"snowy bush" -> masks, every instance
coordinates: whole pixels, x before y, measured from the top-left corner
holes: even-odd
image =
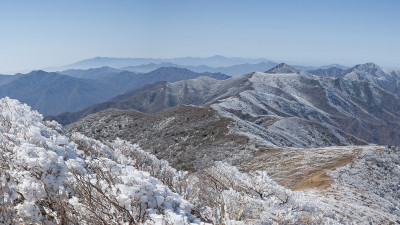
[[[82,138],[75,138],[76,144],[65,135],[61,126],[54,122],[43,122],[40,114],[15,100],[5,98],[0,100],[0,196],[0,216],[1,222],[9,224],[21,223],[40,224],[102,224],[175,223],[187,224],[201,222],[190,214],[192,206],[157,179],[146,172],[141,171],[129,164],[132,160],[125,158],[121,155],[115,156],[114,153],[120,151],[112,149],[94,140]],[[161,177],[165,172],[161,170],[153,173]]]
[[[306,220],[311,223],[316,223],[323,220],[334,223],[333,213],[329,209],[321,207],[316,201],[309,199],[300,192],[293,192],[281,186],[272,180],[265,172],[259,171],[248,174],[240,172],[237,168],[221,162],[217,162],[214,166],[201,172],[197,186],[203,187],[198,192],[198,199],[201,204],[195,206],[201,207],[202,216],[214,224],[227,224],[236,223],[242,221],[246,223],[279,224],[285,223],[290,224],[302,220]]]

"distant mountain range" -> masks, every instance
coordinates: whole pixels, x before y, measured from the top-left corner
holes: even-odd
[[[110,108],[137,110],[144,113],[157,113],[169,108],[184,105],[195,105],[203,107],[211,107],[218,115],[234,120],[236,125],[231,126],[231,132],[248,136],[250,140],[259,145],[270,146],[315,147],[337,145],[354,145],[366,143],[389,144],[400,144],[400,101],[397,93],[398,85],[387,86],[387,83],[399,78],[391,73],[387,73],[374,64],[357,65],[350,69],[344,74],[334,78],[319,77],[306,72],[300,71],[285,64],[281,64],[265,73],[257,72],[235,77],[224,80],[216,80],[208,77],[204,77],[172,83],[162,82],[151,84],[116,97],[106,102],[92,106],[74,113],[65,113],[47,119],[55,119],[63,124],[69,124],[90,114]],[[81,120],[72,126],[78,127],[86,121]]]
[[[254,64],[249,63],[241,64],[225,67],[211,67],[203,65],[199,66],[185,66],[166,62],[158,64],[153,63],[136,66],[132,66],[121,68],[123,70],[134,72],[148,72],[156,69],[162,67],[170,67],[185,68],[197,72],[211,72],[218,73],[218,72],[232,76],[236,76],[241,75],[252,72],[268,70],[278,65],[278,63],[272,62],[262,62]],[[323,76],[324,71],[331,76],[338,76],[339,74],[332,72],[336,69],[342,71],[349,68],[340,65],[334,64],[336,67],[322,66],[317,69],[316,67],[293,65],[290,66],[299,70],[307,71],[311,73],[319,76]]]
[[[278,63],[268,62],[262,62],[255,64],[251,64],[249,63],[236,65],[225,67],[211,67],[203,65],[199,66],[184,66],[171,63],[167,63],[155,64],[154,63],[136,66],[132,66],[123,68],[120,69],[135,72],[148,72],[157,69],[161,67],[170,67],[185,68],[195,72],[206,72],[221,73],[226,74],[232,76],[236,76],[251,72],[258,71],[263,71],[275,67]]]
[[[227,57],[216,55],[215,56],[202,58],[198,57],[187,57],[167,59],[140,58],[120,58],[98,57],[87,59],[68,65],[60,67],[48,68],[45,70],[52,71],[59,71],[71,69],[86,69],[103,67],[105,66],[115,68],[122,68],[132,66],[137,66],[147,64],[153,64],[170,63],[179,65],[192,66],[200,66],[205,65],[211,67],[226,67],[241,64],[249,63],[254,64],[262,62],[269,62],[270,60],[263,58],[256,58],[256,59],[236,57]]]
[[[173,82],[183,80],[196,78],[202,76],[209,76],[218,79],[226,79],[230,77],[220,73],[196,73],[186,69],[176,68],[160,68],[154,71],[148,73],[140,74],[124,71],[120,71],[110,68],[104,67],[99,69],[79,70],[71,70],[63,73],[70,76],[55,73],[51,73],[43,71],[34,71],[28,74],[19,74],[12,76],[0,76],[0,97],[9,96],[29,105],[34,109],[45,115],[52,114],[56,114],[67,111],[76,111],[83,108],[106,100],[117,95],[144,85],[159,81],[166,81]]]
[[[98,57],[84,60],[68,65],[60,67],[49,68],[43,69],[47,71],[65,71],[59,73],[67,73],[67,75],[73,74],[77,75],[76,70],[84,70],[104,67],[108,67],[139,73],[146,73],[162,67],[172,67],[185,68],[193,71],[203,73],[201,72],[223,73],[231,76],[235,76],[257,71],[264,71],[274,67],[279,64],[264,58],[255,58],[257,59],[234,57],[225,57],[216,55],[216,56],[200,58],[201,57],[187,57],[168,59],[138,58],[116,58]],[[334,66],[343,69],[348,69],[348,67],[336,64],[332,64],[318,67],[312,66],[291,65],[295,68],[303,71],[319,69],[326,69]]]

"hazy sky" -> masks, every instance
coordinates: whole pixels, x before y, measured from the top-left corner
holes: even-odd
[[[247,0],[239,1],[207,0],[198,1],[106,0],[75,0],[23,1],[0,1],[0,73],[29,70],[68,64],[80,60],[97,56],[118,57],[144,57],[165,58],[191,56],[205,57],[215,55],[250,57],[265,57],[272,60],[311,65],[338,63],[349,65],[372,61],[384,67],[393,67],[400,68],[400,1],[396,0],[375,1],[365,0],[295,0],[265,1]]]

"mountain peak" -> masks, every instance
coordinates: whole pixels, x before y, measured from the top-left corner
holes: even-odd
[[[390,77],[386,72],[382,70],[382,68],[377,65],[373,63],[366,63],[364,64],[359,64],[350,69],[350,72],[357,72],[355,73],[365,72],[373,76],[374,77],[381,77],[388,78]]]
[[[282,63],[273,68],[265,72],[268,73],[300,73],[300,71],[284,63]]]
[[[29,73],[27,74],[31,74],[42,73],[49,73],[43,70],[34,70]]]
[[[32,71],[27,74],[24,75],[35,76],[40,76],[55,75],[59,75],[58,73],[52,72],[48,72],[41,70],[36,70]]]
[[[210,58],[226,58],[224,56],[220,55],[215,55]]]
[[[346,71],[345,75],[344,73],[344,78],[349,79],[355,80],[366,81],[373,83],[379,86],[382,80],[386,80],[386,82],[391,82],[394,77],[387,73],[377,65],[373,63],[366,63],[364,64],[359,64]],[[377,84],[377,79],[381,80]]]
[[[367,71],[370,70],[377,70],[377,69],[381,70],[381,68],[377,65],[371,62],[368,63],[355,65],[353,68],[355,69]]]

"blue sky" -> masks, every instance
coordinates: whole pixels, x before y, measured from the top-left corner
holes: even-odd
[[[0,73],[23,71],[67,64],[80,60],[97,56],[118,57],[142,57],[165,58],[192,56],[205,57],[215,55],[247,57],[265,57],[275,61],[311,65],[338,63],[349,65],[367,62],[374,62],[386,68],[400,68],[400,1],[394,0],[378,1],[362,0],[301,0],[259,1],[255,0],[239,1],[197,1],[109,0],[27,1],[17,0],[13,1],[0,1]]]

